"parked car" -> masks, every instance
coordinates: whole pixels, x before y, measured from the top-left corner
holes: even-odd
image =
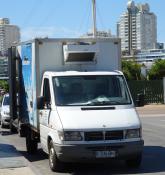
[[[9,94],[5,94],[3,98],[1,108],[1,113],[0,111],[1,115],[1,119],[0,117],[1,121],[1,127],[2,129],[5,125],[6,126],[10,124],[10,103],[9,105],[10,99]]]

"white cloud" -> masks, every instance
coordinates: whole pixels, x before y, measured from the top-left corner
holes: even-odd
[[[62,38],[68,37],[70,38],[74,37],[78,37],[83,34],[81,34],[81,33],[75,30],[71,30],[66,28],[57,28],[53,27],[49,26],[51,27],[33,27],[25,28],[21,30],[21,40],[24,41],[32,39],[38,37],[38,38],[41,37],[57,38],[61,37]]]

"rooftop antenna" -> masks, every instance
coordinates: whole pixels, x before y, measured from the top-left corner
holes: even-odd
[[[92,9],[93,15],[93,37],[96,38],[97,37],[97,33],[96,22],[96,0],[92,0],[92,7],[93,11]]]

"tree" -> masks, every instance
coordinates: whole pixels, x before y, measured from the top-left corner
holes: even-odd
[[[164,76],[165,78],[165,60],[157,60],[152,66],[149,72],[148,71],[148,76],[150,80],[163,79]]]
[[[9,85],[7,81],[5,80],[0,80],[0,89],[5,90],[3,91],[8,92],[9,90]]]
[[[129,61],[123,60],[122,63],[122,70],[127,80],[140,80],[142,79],[141,70],[142,65],[139,64],[134,61]]]

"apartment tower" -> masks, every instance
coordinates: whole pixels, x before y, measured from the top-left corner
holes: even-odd
[[[117,34],[121,39],[121,45],[123,53],[130,55],[133,55],[137,50],[141,50],[154,49],[156,45],[157,41],[157,19],[155,14],[151,12],[150,13],[150,9],[149,4],[145,3],[146,4],[137,4],[137,6],[133,0],[129,0],[127,4],[127,11],[122,14],[118,23],[117,24]]]
[[[19,27],[15,25],[11,25],[9,19],[7,18],[0,18],[0,55],[4,55],[6,54],[9,47],[10,47],[14,44],[19,42],[20,40],[20,31]]]

